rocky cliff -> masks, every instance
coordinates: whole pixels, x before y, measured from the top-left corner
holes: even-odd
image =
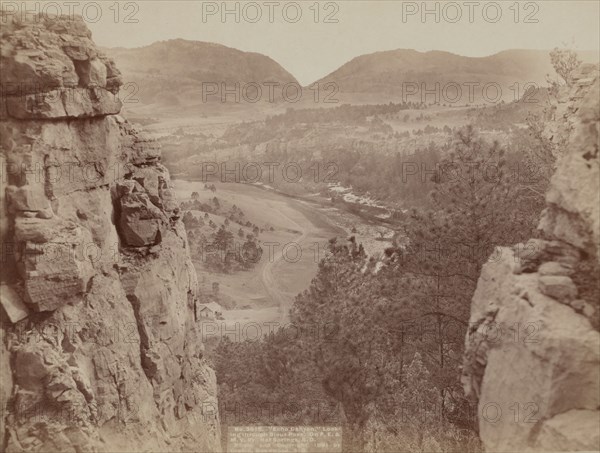
[[[0,135],[2,267],[0,351],[1,402],[0,451],[219,451],[220,435],[216,410],[216,385],[214,373],[205,363],[200,334],[195,322],[196,276],[189,256],[187,238],[171,196],[169,173],[161,163],[159,147],[134,129],[119,113],[121,105],[118,96],[121,77],[113,62],[98,51],[82,19],[29,17],[27,23],[10,18],[2,18],[1,40],[2,94]]]
[[[597,66],[583,65],[574,78],[574,86],[561,89],[549,129],[550,137],[563,152],[546,197],[547,205],[539,225],[540,237],[510,248],[501,248],[484,267],[472,302],[471,323],[467,336],[463,380],[467,394],[477,401],[480,436],[487,451],[600,450],[600,337],[598,330],[598,283],[600,228],[600,181],[598,147],[600,116],[600,82]]]

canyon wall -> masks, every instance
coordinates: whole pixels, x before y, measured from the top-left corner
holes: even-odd
[[[2,167],[1,208],[2,259],[0,373],[0,451],[78,452],[83,451],[220,451],[215,374],[205,361],[200,332],[195,322],[196,274],[190,259],[186,234],[171,195],[169,173],[161,163],[160,148],[120,116],[121,103],[117,95],[123,79],[112,61],[99,52],[81,18],[31,17],[25,22],[3,16],[1,54],[0,156]]]
[[[540,235],[526,243],[499,249],[483,268],[473,300],[463,373],[465,392],[478,403],[479,433],[487,451],[529,451],[600,450],[600,337],[598,330],[598,283],[600,228],[600,178],[598,149],[600,114],[600,80],[597,66],[583,64],[575,74],[573,87],[561,87],[546,134],[561,153],[546,198],[546,207],[539,225]]]

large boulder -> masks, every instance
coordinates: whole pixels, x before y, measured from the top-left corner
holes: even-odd
[[[559,432],[560,427],[570,428],[563,422],[548,431],[539,431],[539,423],[552,421],[554,417],[574,409],[584,409],[594,412],[600,404],[599,382],[600,378],[600,334],[593,328],[588,319],[568,305],[542,293],[539,288],[540,275],[536,273],[514,273],[515,263],[519,261],[511,249],[502,248],[499,261],[484,266],[473,300],[471,315],[472,330],[468,333],[463,382],[466,392],[478,401],[479,432],[487,451],[500,451],[545,450],[544,446],[551,445],[551,436],[571,436],[569,432]],[[578,444],[586,445],[588,450],[598,450],[597,435],[579,439]]]
[[[120,232],[123,240],[127,246],[138,247],[156,245],[161,242],[162,234],[166,218],[162,211],[150,201],[148,194],[144,192],[127,194],[120,198]]]

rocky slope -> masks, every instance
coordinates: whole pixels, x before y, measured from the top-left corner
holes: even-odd
[[[560,91],[554,114],[555,124],[550,127],[551,137],[564,151],[546,197],[547,205],[540,223],[541,237],[511,248],[501,248],[484,267],[472,302],[471,325],[467,337],[463,380],[466,392],[477,401],[480,435],[487,451],[529,451],[600,450],[600,336],[598,332],[598,283],[600,228],[600,180],[598,147],[600,116],[600,80],[597,66],[583,65],[575,77],[574,87]]]
[[[204,362],[200,331],[195,322],[196,276],[189,256],[186,234],[171,197],[169,174],[160,161],[159,146],[134,130],[119,114],[121,103],[116,95],[123,80],[113,62],[97,50],[82,19],[28,17],[29,22],[3,21],[1,33],[1,81],[3,89],[0,132],[2,268],[0,349],[1,405],[0,450],[9,452],[24,451],[218,451],[220,434],[216,411],[216,385],[214,373]]]

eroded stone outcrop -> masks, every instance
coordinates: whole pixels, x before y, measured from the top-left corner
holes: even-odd
[[[600,181],[598,147],[600,116],[600,81],[597,67],[585,64],[574,77],[574,86],[560,92],[551,139],[562,142],[564,149],[547,195],[547,205],[540,222],[541,238],[510,248],[502,248],[494,255],[500,258],[485,265],[473,298],[470,329],[467,335],[463,377],[465,392],[478,402],[479,432],[487,451],[600,450],[600,336],[598,332],[598,275],[600,228]]]
[[[2,287],[10,290],[2,294],[0,423],[0,450],[9,452],[26,451],[220,451],[217,412],[215,375],[205,362],[200,334],[193,317],[197,286],[195,271],[190,261],[186,235],[171,199],[169,173],[161,163],[158,144],[136,131],[119,113],[120,74],[112,62],[98,51],[82,19],[30,17],[26,23],[11,17],[2,27],[1,66],[2,97],[0,134],[1,192]]]

